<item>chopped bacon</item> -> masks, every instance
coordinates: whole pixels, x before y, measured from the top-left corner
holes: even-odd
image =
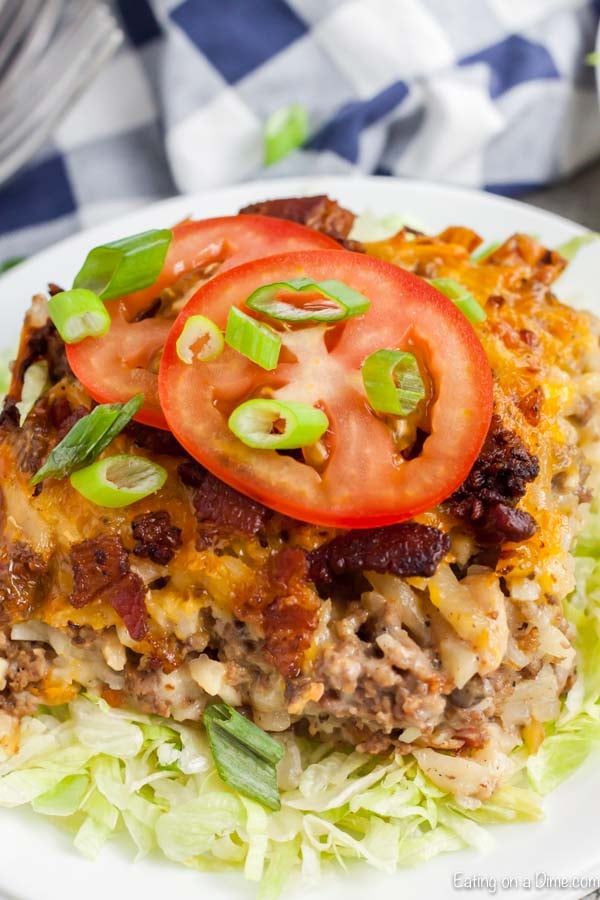
[[[297,677],[300,673],[304,654],[310,645],[313,633],[317,625],[320,601],[314,590],[306,582],[306,555],[301,549],[288,547],[272,555],[264,568],[239,596],[234,598],[234,614],[242,621],[255,624],[264,634],[264,650],[266,658],[286,677]]]
[[[348,237],[355,219],[355,215],[325,195],[319,195],[310,197],[288,198],[264,201],[250,205],[240,210],[240,214],[258,214],[288,220],[305,225],[325,234],[343,243]]]
[[[25,372],[33,363],[43,359],[47,360],[50,380],[54,384],[66,376],[70,371],[66,356],[64,343],[60,337],[53,323],[48,319],[44,325],[36,327],[26,324],[24,328],[17,358],[14,365],[12,381],[10,389],[11,395],[20,396]]]
[[[159,565],[166,565],[170,562],[181,545],[181,529],[171,524],[171,518],[169,512],[163,511],[150,512],[136,517],[131,524],[133,536],[136,542],[133,552],[136,556],[149,558]]]
[[[187,456],[186,452],[171,433],[165,430],[155,428],[132,420],[124,430],[124,434],[133,440],[137,446],[141,447],[155,454],[175,456]]]
[[[413,522],[406,522],[381,528],[354,530],[339,536],[311,552],[308,557],[309,576],[315,583],[325,585],[332,582],[336,576],[358,573],[370,570],[381,573],[389,573],[405,577],[433,575],[439,563],[450,547],[450,538],[438,529]]]
[[[70,601],[74,607],[80,608],[97,599],[109,603],[122,618],[134,640],[140,640],[146,632],[147,628],[144,585],[140,577],[130,571],[128,555],[118,535],[105,534],[98,537],[73,545],[71,549],[71,563],[73,572],[74,586]]]
[[[536,531],[536,522],[529,513],[514,509],[519,499],[524,496],[528,484],[539,475],[539,464],[536,456],[530,453],[517,434],[503,427],[500,417],[493,415],[489,432],[481,452],[463,485],[449,499],[445,505],[452,515],[471,524],[482,543],[501,543],[505,540],[525,540]]]
[[[137,574],[129,572],[106,591],[106,598],[123,620],[133,640],[141,640],[147,632],[147,612],[145,602],[146,589],[142,580]]]
[[[528,423],[533,426],[537,426],[540,422],[544,399],[543,389],[538,385],[525,395],[520,401],[518,405]]]
[[[45,578],[48,573],[48,567],[43,558],[24,542],[17,541],[11,544],[5,543],[0,554],[0,622],[7,616],[14,618],[27,618],[34,610],[38,600],[46,588]]]
[[[201,525],[214,526],[245,534],[257,534],[272,516],[272,511],[261,504],[242,494],[224,483],[196,463],[191,462],[180,465],[178,472],[182,483],[194,490],[193,503],[197,519]]]

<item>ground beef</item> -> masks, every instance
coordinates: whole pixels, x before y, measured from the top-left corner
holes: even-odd
[[[346,243],[356,215],[324,195],[309,197],[289,198],[265,201],[253,204],[240,210],[241,214],[253,214],[264,215],[288,220],[305,225],[327,235],[340,242]],[[360,249],[357,245],[347,249]]]
[[[536,531],[536,522],[526,511],[513,509],[524,495],[528,484],[539,475],[539,464],[536,456],[530,453],[516,433],[503,427],[500,417],[494,415],[483,447],[474,465],[462,486],[449,499],[445,505],[449,512],[472,526],[481,544],[500,544],[507,540],[514,541],[525,540]]]
[[[171,518],[169,512],[163,510],[144,514],[135,518],[131,524],[133,536],[136,542],[132,552],[137,556],[149,558],[159,565],[166,565],[170,562],[181,545],[181,529],[171,523]]]
[[[70,600],[74,607],[80,608],[97,599],[109,603],[122,618],[134,640],[140,640],[147,631],[147,616],[145,604],[145,587],[140,577],[130,571],[128,555],[118,535],[105,534],[72,546],[70,554],[74,585]]]
[[[309,577],[318,584],[329,584],[338,576],[371,570],[381,573],[389,573],[405,577],[412,576],[432,576],[439,563],[450,547],[450,538],[438,529],[413,522],[407,522],[380,528],[355,530],[339,536],[310,553],[308,557]]]
[[[39,684],[47,675],[55,654],[49,646],[27,641],[12,641],[6,633],[0,632],[0,659],[9,664],[1,680],[5,687],[0,690],[0,710],[21,715],[33,713],[38,705],[36,698],[26,693],[31,686]]]

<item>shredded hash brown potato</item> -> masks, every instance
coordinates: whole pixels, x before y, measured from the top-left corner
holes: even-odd
[[[430,237],[403,230],[388,240],[358,248],[428,278],[451,277],[468,287],[488,315],[476,328],[494,374],[495,412],[487,442],[465,485],[441,506],[421,516],[402,538],[423,555],[421,570],[401,575],[385,569],[373,554],[371,566],[323,583],[313,574],[332,557],[328,544],[343,534],[287,519],[234,492],[192,461],[168,434],[132,424],[106,451],[151,457],[167,469],[169,478],[162,491],[128,508],[107,511],[86,501],[65,481],[50,480],[33,492],[28,482],[53,447],[94,403],[68,370],[58,336],[47,320],[45,296],[37,296],[27,317],[0,428],[0,710],[13,722],[39,707],[67,703],[84,689],[115,707],[195,722],[213,697],[243,708],[261,728],[281,734],[291,730],[375,754],[394,748],[412,752],[433,784],[462,798],[489,798],[512,770],[511,751],[520,744],[536,750],[574,677],[575,652],[561,603],[574,587],[573,543],[600,472],[600,327],[594,316],[563,306],[552,293],[552,283],[567,263],[527,235],[516,235],[479,263],[471,258],[482,239],[466,228],[455,227]],[[52,383],[22,425],[15,408],[29,364],[46,358]],[[342,539],[338,552],[350,552]]]

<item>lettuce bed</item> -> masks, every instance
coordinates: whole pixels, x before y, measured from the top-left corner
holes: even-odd
[[[81,695],[65,707],[41,709],[37,716],[23,719],[19,753],[0,756],[0,806],[12,807],[28,804],[38,813],[60,820],[75,832],[75,847],[93,859],[108,839],[126,833],[141,857],[157,850],[171,860],[201,869],[242,868],[247,878],[260,883],[258,897],[264,900],[277,897],[293,868],[314,881],[323,862],[358,858],[385,872],[426,861],[434,855],[470,846],[486,848],[492,840],[483,824],[541,819],[541,797],[568,776],[600,741],[600,672],[595,662],[600,652],[600,513],[595,509],[577,547],[578,588],[567,604],[567,615],[577,627],[581,674],[564,704],[562,715],[535,756],[526,757],[518,750],[519,774],[479,808],[465,808],[428,781],[410,756],[375,758],[355,752],[346,753],[293,737],[284,737],[286,752],[280,773],[283,784],[281,810],[273,814],[228,788],[218,777],[203,730],[151,716],[137,715],[110,708],[104,701]]]

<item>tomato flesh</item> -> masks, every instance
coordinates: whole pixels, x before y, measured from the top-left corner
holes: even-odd
[[[311,523],[344,528],[371,527],[405,520],[436,506],[464,481],[486,437],[492,415],[492,375],[483,347],[465,316],[446,298],[421,279],[393,265],[361,254],[320,251],[292,253],[252,262],[220,275],[201,288],[181,313],[169,334],[162,360],[159,379],[160,400],[171,430],[191,455],[223,481],[277,511]],[[336,325],[282,329],[283,349],[277,369],[268,373],[228,346],[216,360],[187,365],[178,358],[175,345],[189,315],[203,314],[224,330],[230,306],[240,306],[260,286],[296,278],[338,279],[369,298],[371,305],[367,313]],[[369,354],[384,348],[413,351],[426,368],[433,392],[427,416],[429,433],[417,458],[404,461],[387,422],[369,407],[359,370]],[[257,395],[309,403],[324,409],[331,423],[325,441],[329,456],[323,466],[314,467],[291,455],[249,448],[229,431],[227,418],[237,405]]]
[[[188,273],[198,272],[198,279],[188,292],[191,297],[198,283],[211,277],[213,267],[220,273],[245,262],[281,252],[314,249],[341,250],[341,246],[327,236],[295,223],[263,216],[241,215],[196,221],[187,221],[173,227],[173,237],[162,272],[155,284],[145,289],[105,303],[111,317],[111,328],[105,337],[91,338],[67,346],[67,356],[72,370],[93,397],[100,402],[124,402],[140,392],[145,393],[144,405],[135,418],[139,421],[163,429],[169,428],[159,404],[157,373],[160,355],[176,315],[167,312],[144,318],[163,291],[172,286]]]

